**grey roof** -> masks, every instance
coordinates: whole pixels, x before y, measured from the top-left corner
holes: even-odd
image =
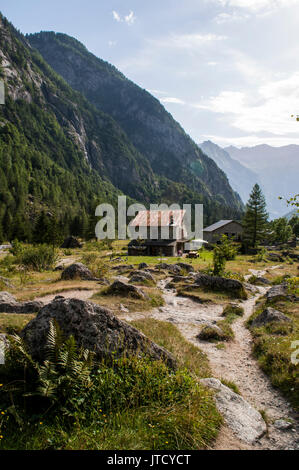
[[[205,228],[204,229],[203,231],[206,232],[212,232],[232,222],[239,223],[232,220],[221,220]],[[239,225],[241,225],[240,223]]]

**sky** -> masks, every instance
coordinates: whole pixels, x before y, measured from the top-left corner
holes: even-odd
[[[197,143],[208,139],[222,146],[234,145],[239,147],[266,144],[277,146],[299,143],[299,123],[295,118],[299,111],[299,0],[84,0],[52,0],[48,3],[36,0],[2,0],[0,7],[3,14],[24,34],[48,30],[66,33],[80,40],[92,53],[114,65],[129,78],[155,96]]]

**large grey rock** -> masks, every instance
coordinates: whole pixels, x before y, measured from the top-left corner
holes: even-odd
[[[255,442],[266,433],[266,425],[260,413],[239,395],[234,392],[228,387],[222,384],[218,379],[212,378],[207,378],[205,379],[201,379],[201,383],[205,386],[214,390],[215,392],[216,405],[218,409],[223,416],[227,424],[237,436],[239,439],[251,444]]]
[[[181,267],[175,264],[173,264],[163,263],[165,262],[156,265],[157,270],[158,269],[161,270],[168,270],[170,273],[175,274],[180,274],[181,270]]]
[[[177,263],[176,262],[176,266],[178,266],[189,273],[192,272],[194,272],[194,269],[192,265],[187,263],[181,262]]]
[[[140,263],[138,267],[139,270],[142,270],[148,267],[148,264],[143,262],[144,263]]]
[[[18,302],[14,296],[7,292],[0,292],[0,313],[12,313],[19,314],[36,313],[45,305],[41,302],[32,301],[26,302]]]
[[[65,268],[61,275],[61,279],[64,280],[74,280],[78,279],[89,280],[96,280],[98,279],[94,277],[91,272],[84,264],[80,263],[75,263]]]
[[[275,301],[282,300],[288,297],[288,293],[287,286],[284,284],[280,284],[282,285],[277,285],[270,288],[267,293],[266,295],[267,301],[271,302]]]
[[[142,271],[135,271],[137,272],[132,272],[130,275],[130,282],[134,283],[135,282],[143,282],[147,280],[150,281],[156,281],[150,272]]]
[[[239,297],[243,298],[246,296],[243,284],[239,281],[235,279],[226,278],[218,276],[212,276],[200,273],[195,277],[194,284],[199,287],[208,289],[209,290],[222,291],[226,291],[234,297]]]
[[[69,249],[72,248],[81,248],[82,246],[82,245],[75,237],[71,236],[66,238],[61,246],[61,248]]]
[[[125,265],[121,265],[113,266],[112,269],[119,272],[119,273],[123,273],[128,271],[135,268],[134,267],[133,265],[129,265],[123,264]]]
[[[111,311],[96,304],[76,299],[67,299],[58,297],[40,311],[36,318],[29,322],[23,330],[21,335],[28,345],[30,351],[34,358],[40,360],[44,358],[46,350],[45,346],[50,320],[55,319],[66,337],[73,336],[79,346],[81,346],[95,353],[95,360],[108,359],[112,359],[123,355],[135,354],[139,355],[146,354],[156,360],[162,359],[170,367],[175,369],[176,363],[174,358],[168,351],[154,343],[139,331],[131,326],[115,317]]]
[[[145,293],[139,288],[133,285],[131,285],[119,280],[116,280],[107,288],[106,293],[112,295],[118,295],[127,297],[131,297],[139,299],[145,299],[146,297]]]
[[[276,322],[291,322],[291,319],[285,315],[281,312],[271,307],[268,307],[260,314],[253,320],[251,325],[254,327],[258,327],[263,326],[269,323]]]
[[[12,302],[17,302],[16,298],[11,294],[5,291],[1,292],[0,293],[0,303],[2,303],[7,302],[5,303]]]

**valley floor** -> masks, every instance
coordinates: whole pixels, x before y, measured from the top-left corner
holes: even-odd
[[[265,435],[252,444],[240,441],[228,426],[223,426],[212,449],[299,449],[298,428],[295,423],[298,417],[288,402],[277,389],[272,386],[269,378],[264,374],[252,353],[253,343],[253,336],[245,324],[254,311],[256,301],[266,293],[268,287],[256,287],[256,292],[248,300],[238,301],[244,310],[244,316],[237,318],[231,326],[235,337],[230,342],[218,343],[199,340],[197,336],[202,326],[207,323],[213,324],[222,320],[223,302],[204,303],[200,304],[189,298],[177,296],[175,289],[166,288],[170,278],[160,278],[157,287],[161,292],[165,302],[163,306],[141,311],[132,311],[121,305],[117,305],[118,314],[119,318],[128,322],[133,322],[151,318],[157,320],[169,322],[175,325],[187,340],[206,354],[208,358],[213,377],[234,383],[245,400],[261,413],[267,424],[267,431]],[[90,285],[90,288],[74,288],[58,294],[67,298],[91,299],[97,291],[96,285]],[[31,295],[31,298],[48,303],[59,293],[56,291],[43,296]],[[279,426],[279,420],[292,425],[283,429]],[[264,275],[266,271],[257,268],[253,275]],[[268,274],[272,269],[278,271],[280,266],[271,267],[267,265]],[[125,275],[116,277],[128,280]],[[95,302],[102,303],[98,297]]]

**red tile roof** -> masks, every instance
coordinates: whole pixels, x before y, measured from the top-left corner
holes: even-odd
[[[147,210],[145,211],[140,211],[134,219],[130,222],[130,226],[150,227],[159,226],[168,226],[170,225],[179,226],[179,227],[183,225],[183,219],[186,212],[185,210],[160,210],[162,211],[157,210],[151,211]]]

